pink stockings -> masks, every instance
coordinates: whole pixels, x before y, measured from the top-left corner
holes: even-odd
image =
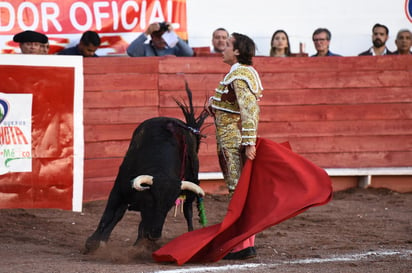
[[[232,252],[237,252],[249,247],[253,247],[255,242],[255,235],[252,235],[252,236],[243,241],[237,245],[233,248]]]

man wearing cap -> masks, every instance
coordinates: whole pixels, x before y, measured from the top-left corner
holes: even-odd
[[[154,23],[150,24],[144,33],[139,36],[131,43],[127,49],[127,54],[132,57],[153,56],[163,56],[167,55],[184,56],[188,57],[193,56],[193,51],[191,47],[173,32],[172,24],[164,22],[165,23]],[[175,38],[175,43],[169,45],[164,38],[164,34],[169,34],[168,37]],[[151,39],[149,43],[146,42],[150,34]]]
[[[41,44],[45,44],[48,43],[48,37],[45,35],[41,33],[35,31],[27,30],[14,35],[13,40],[15,42],[19,43],[20,49],[22,54],[43,54],[41,50]]]

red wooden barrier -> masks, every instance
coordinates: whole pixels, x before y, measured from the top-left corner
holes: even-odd
[[[412,56],[384,56],[379,57],[305,58],[280,58],[258,57],[254,60],[256,68],[259,72],[265,89],[261,104],[259,135],[277,141],[289,141],[294,151],[325,168],[408,167],[412,167]],[[85,167],[84,200],[102,199],[107,197],[122,159],[128,146],[133,129],[145,119],[157,116],[183,117],[172,97],[185,98],[184,81],[188,82],[194,94],[194,101],[199,111],[229,68],[220,57],[148,57],[144,58],[106,57],[106,58],[84,58],[85,89],[84,104],[85,142]],[[212,125],[205,131],[209,136],[202,145],[200,151],[201,172],[219,172],[214,137],[214,129]],[[412,184],[411,178],[407,175],[408,183]],[[207,123],[211,124],[212,120],[208,118]]]

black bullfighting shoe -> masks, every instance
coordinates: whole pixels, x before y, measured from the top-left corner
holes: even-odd
[[[256,250],[255,247],[250,247],[246,248],[237,252],[231,252],[224,256],[223,259],[228,260],[243,260],[253,258],[257,256]]]

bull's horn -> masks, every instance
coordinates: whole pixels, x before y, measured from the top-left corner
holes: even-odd
[[[153,185],[153,176],[147,175],[140,175],[138,176],[132,180],[132,187],[137,190],[140,191],[146,190],[150,188],[151,187],[143,186],[141,185],[144,184]]]
[[[202,188],[198,185],[192,182],[188,181],[182,181],[181,188],[181,190],[188,190],[192,191],[197,194],[203,197],[205,194]]]

